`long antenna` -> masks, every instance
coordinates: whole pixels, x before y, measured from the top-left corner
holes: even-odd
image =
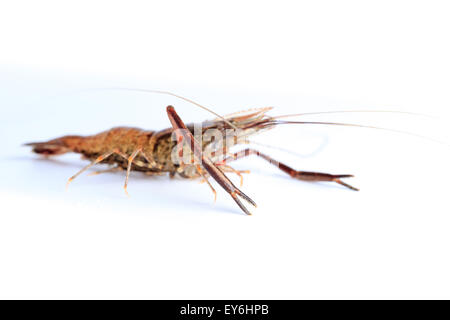
[[[168,91],[156,90],[145,89],[135,88],[111,87],[112,88],[99,88],[94,90],[112,90],[129,91],[140,92],[151,93],[167,95],[175,97],[197,106],[209,112],[217,117],[221,119],[235,129],[239,129],[237,127],[225,118],[212,110],[190,99],[176,94]]]
[[[325,114],[330,114],[351,113],[387,113],[404,114],[418,116],[423,116],[432,118],[436,118],[435,117],[430,115],[419,113],[403,111],[387,110],[336,110],[338,111],[334,111],[312,112],[300,113],[294,114],[290,114],[273,117],[275,119],[276,119],[301,116],[316,115]]]
[[[374,129],[392,132],[404,134],[431,141],[448,146],[450,146],[447,142],[442,141],[425,136],[405,131],[394,129],[380,127],[367,125],[351,124],[347,123],[329,122],[325,122],[303,121],[281,121],[278,120],[274,121],[269,121],[265,124],[269,125],[290,124],[294,124],[317,125],[324,125],[337,126],[356,127]]]
[[[311,156],[316,153],[317,153],[318,150],[322,149],[322,147],[328,142],[326,141],[322,142],[322,145],[319,147],[313,152],[306,154],[302,154],[289,149],[276,146],[259,142],[253,140],[249,140],[249,144],[252,144],[268,148],[281,151],[295,156],[304,158],[307,157]]]

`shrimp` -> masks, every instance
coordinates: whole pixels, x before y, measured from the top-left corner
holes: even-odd
[[[295,179],[312,182],[333,182],[354,191],[359,191],[341,179],[352,178],[352,174],[332,174],[319,172],[299,171],[255,149],[249,148],[231,154],[230,148],[249,143],[248,137],[284,124],[311,124],[365,127],[400,132],[400,131],[375,127],[343,123],[303,121],[288,121],[279,119],[298,115],[269,116],[268,112],[273,108],[262,108],[239,112],[223,117],[188,99],[164,91],[150,91],[158,93],[169,94],[195,104],[215,114],[218,118],[198,123],[186,125],[172,106],[168,106],[166,110],[172,127],[158,131],[153,131],[128,127],[118,127],[90,136],[68,135],[44,142],[27,143],[34,153],[49,157],[70,153],[77,153],[91,162],[68,180],[67,185],[88,169],[100,163],[114,165],[110,169],[93,173],[95,174],[114,171],[126,171],[124,190],[128,194],[127,189],[130,171],[139,171],[150,176],[167,174],[171,177],[177,176],[188,179],[200,179],[208,184],[216,197],[217,193],[208,178],[214,179],[232,198],[246,215],[252,215],[241,200],[245,201],[256,208],[256,203],[231,182],[226,173],[236,174],[240,177],[242,186],[242,173],[248,172],[235,170],[230,163],[251,155],[260,157]],[[390,111],[373,111],[377,112],[392,112]]]

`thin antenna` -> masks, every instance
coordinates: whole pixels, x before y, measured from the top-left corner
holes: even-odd
[[[356,127],[374,129],[392,132],[408,135],[442,144],[450,147],[450,145],[446,142],[435,139],[425,136],[405,131],[394,129],[379,127],[367,125],[351,124],[347,123],[327,122],[322,122],[300,121],[274,121],[272,122],[267,122],[268,125],[289,124],[294,124],[317,125],[324,125],[339,126]]]
[[[259,142],[253,140],[249,140],[249,144],[252,144],[268,148],[275,150],[278,150],[292,155],[303,158],[312,156],[312,155],[317,153],[320,149],[322,149],[325,144],[327,144],[327,140],[323,141],[321,146],[320,146],[313,152],[311,152],[307,154],[303,154],[296,152],[293,151],[289,149],[276,146]]]
[[[311,112],[294,114],[283,115],[274,117],[272,118],[276,119],[285,118],[291,117],[302,116],[312,115],[329,114],[352,113],[387,113],[404,114],[418,116],[423,116],[427,117],[434,118],[436,117],[430,115],[419,113],[409,112],[405,111],[385,110],[338,110],[336,111]]]
[[[197,106],[209,112],[217,117],[221,119],[235,129],[239,129],[236,126],[222,116],[218,114],[212,110],[192,100],[187,98],[168,91],[143,89],[136,88],[134,88],[110,87],[112,88],[99,88],[95,90],[114,90],[129,91],[140,92],[151,93],[167,95],[175,97]]]

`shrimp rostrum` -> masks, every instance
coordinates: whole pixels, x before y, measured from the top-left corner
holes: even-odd
[[[232,198],[245,214],[251,214],[241,201],[243,200],[256,207],[255,202],[232,183],[226,174],[231,173],[241,176],[243,172],[235,169],[229,164],[234,161],[252,155],[260,157],[289,175],[293,178],[306,181],[325,181],[337,183],[352,190],[358,190],[341,180],[353,176],[348,174],[332,174],[316,172],[298,171],[254,149],[248,148],[232,154],[230,150],[234,146],[247,144],[249,137],[282,124],[295,123],[299,122],[279,120],[283,117],[272,117],[267,114],[271,108],[254,109],[229,115],[200,123],[186,125],[172,106],[167,106],[167,114],[172,127],[159,131],[149,131],[136,128],[119,127],[91,136],[65,136],[45,142],[28,143],[35,153],[45,156],[55,156],[71,152],[80,154],[92,162],[69,179],[68,183],[93,166],[99,163],[113,165],[108,171],[125,170],[126,174],[124,189],[126,193],[130,171],[139,171],[151,176],[155,175],[168,174],[172,177],[177,176],[190,179],[203,179],[216,195],[216,191],[208,179],[213,178]]]

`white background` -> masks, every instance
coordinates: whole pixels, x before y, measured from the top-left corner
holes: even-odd
[[[226,193],[219,189],[217,204],[207,186],[196,181],[153,179],[133,173],[129,187],[130,199],[123,194],[123,173],[90,177],[83,175],[65,192],[66,179],[87,163],[74,154],[46,161],[32,154],[20,144],[73,133],[89,134],[122,124],[158,130],[169,126],[164,107],[172,103],[186,122],[199,121],[213,116],[171,97],[97,88],[124,87],[169,90],[196,100],[223,114],[255,107],[276,106],[272,114],[334,110],[398,110],[425,113],[436,117],[388,114],[350,114],[311,116],[302,119],[349,122],[378,125],[432,137],[448,143],[449,95],[450,80],[449,7],[445,1],[253,1],[118,2],[110,1],[16,1],[0,4],[0,169],[0,298],[201,298],[205,299],[352,298],[450,298],[448,173],[449,145],[402,134],[369,129],[302,126],[281,128],[257,137],[257,141],[287,149],[292,153],[256,146],[298,169],[357,175],[347,181],[361,188],[359,194],[331,184],[312,184],[292,180],[263,161],[252,157],[235,164],[237,168],[252,169],[242,189],[259,204],[251,217],[244,216]]]

